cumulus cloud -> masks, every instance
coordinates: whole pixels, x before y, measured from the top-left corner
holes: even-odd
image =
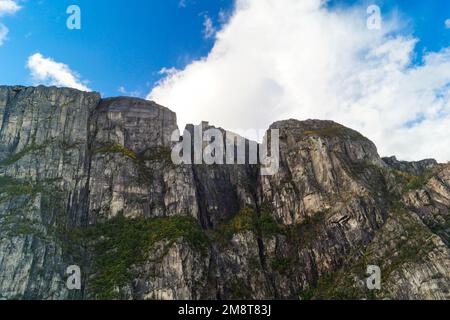
[[[0,0],[0,17],[1,17],[8,14],[13,14],[20,10],[21,8],[15,1],[11,0]],[[4,43],[7,37],[9,30],[4,24],[0,23],[0,47]]]
[[[77,73],[70,69],[69,65],[55,61],[51,58],[44,57],[39,53],[35,53],[28,58],[27,66],[31,73],[33,80],[36,84],[41,84],[68,87],[84,91],[91,91],[86,85],[86,81],[82,81]]]
[[[15,2],[17,1],[9,0],[0,0],[0,16],[2,16],[8,14],[13,14],[20,10],[21,7]]]
[[[446,19],[444,23],[445,23],[445,27],[448,29],[450,29],[450,19]]]
[[[402,22],[397,18],[383,16],[383,28],[379,30],[368,30],[366,26],[366,8],[358,7],[334,10],[324,7],[322,0],[236,0],[235,11],[224,26],[217,32],[213,49],[207,56],[186,66],[183,70],[167,74],[151,91],[148,98],[167,106],[177,112],[180,126],[205,120],[228,129],[267,128],[273,121],[291,118],[304,119],[313,118],[334,120],[360,131],[376,143],[382,155],[396,155],[405,160],[434,157],[441,161],[450,161],[450,48],[425,54],[422,63],[413,65],[414,49],[418,40],[403,31]]]

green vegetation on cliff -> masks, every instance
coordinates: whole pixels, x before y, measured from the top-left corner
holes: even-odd
[[[138,172],[139,176],[139,181],[144,184],[153,182],[153,168],[148,165],[148,162],[153,163],[162,164],[164,167],[173,166],[171,159],[171,149],[161,146],[152,148],[145,151],[141,153],[137,153],[130,149],[120,144],[106,144],[101,147],[96,149],[94,153],[99,154],[119,154],[126,158],[132,160]]]
[[[242,209],[228,222],[219,227],[215,232],[216,235],[223,240],[230,240],[236,234],[247,231],[253,231],[256,235],[267,236],[271,236],[277,234],[283,234],[285,231],[285,227],[277,222],[276,221],[267,209],[263,208],[259,214],[254,209],[246,207]]]
[[[194,218],[190,216],[179,216],[147,219],[143,218],[130,219],[120,215],[106,223],[89,227],[84,233],[84,237],[93,243],[93,278],[91,283],[90,290],[96,299],[110,299],[121,298],[121,288],[127,285],[133,277],[132,267],[145,262],[149,253],[158,242],[165,241],[169,243],[164,246],[169,249],[175,241],[182,238],[194,248],[205,253],[209,245],[208,239]]]
[[[406,265],[410,265],[423,263],[428,255],[435,247],[431,239],[432,233],[422,224],[414,221],[409,215],[413,213],[408,212],[401,203],[394,203],[386,223],[378,232],[375,237],[362,253],[355,252],[350,255],[345,265],[331,273],[320,276],[315,286],[298,294],[301,299],[324,299],[328,300],[369,299],[385,298],[390,296],[389,288],[396,279],[392,277],[398,270],[403,270]],[[381,270],[382,290],[369,291],[366,287],[366,268],[370,265],[378,265]]]

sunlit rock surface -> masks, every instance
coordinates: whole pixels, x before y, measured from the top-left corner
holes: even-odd
[[[51,87],[2,87],[0,94],[0,299],[450,299],[450,212],[450,165],[439,164],[433,160],[406,162],[391,158],[380,158],[373,143],[357,132],[331,121],[307,120],[289,120],[274,123],[270,128],[280,131],[280,169],[275,175],[261,176],[259,165],[174,165],[171,159],[172,133],[177,129],[176,116],[172,111],[153,102],[125,97],[102,99],[98,94]],[[77,264],[82,270],[82,290],[67,290],[65,268]],[[366,285],[367,265],[378,265],[381,270],[381,290],[369,291]],[[214,128],[206,123],[201,123],[202,129]],[[186,129],[193,134],[194,126],[190,125]]]

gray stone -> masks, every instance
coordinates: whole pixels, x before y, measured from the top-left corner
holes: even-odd
[[[62,88],[0,86],[0,299],[354,299],[449,299],[450,285],[449,225],[450,207],[450,165],[439,164],[432,160],[402,162],[393,157],[380,159],[375,144],[357,132],[331,121],[309,120],[305,121],[291,120],[276,122],[269,129],[280,129],[280,170],[273,176],[261,176],[259,165],[235,165],[173,164],[171,160],[172,132],[177,129],[175,113],[150,101],[123,97],[103,99],[97,94]],[[382,274],[382,290],[374,292],[365,287],[365,270],[368,264],[380,266]],[[66,287],[66,267],[75,264],[82,268],[82,291],[69,291]],[[206,123],[199,124],[203,129],[215,128]],[[192,133],[195,127],[189,124],[186,129]]]

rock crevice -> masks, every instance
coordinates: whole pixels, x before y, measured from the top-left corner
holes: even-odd
[[[381,158],[372,142],[357,132],[331,121],[307,120],[287,120],[274,123],[269,129],[278,129],[280,133],[280,165],[277,174],[261,177],[259,165],[229,165],[173,164],[171,160],[172,134],[177,128],[175,113],[150,101],[124,97],[102,99],[99,94],[54,87],[0,87],[0,299],[374,299],[450,299],[449,221],[450,211],[450,166],[427,160],[416,162],[398,161],[395,157]],[[67,290],[65,269],[72,264],[81,266],[83,273],[82,292]],[[367,265],[378,265],[382,272],[382,290],[370,291],[364,285]],[[186,131],[193,133],[194,125],[188,125]],[[202,129],[215,128],[202,122]]]

